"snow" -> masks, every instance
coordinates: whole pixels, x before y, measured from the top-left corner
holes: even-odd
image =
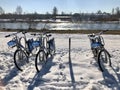
[[[55,38],[56,48],[56,54],[53,58],[49,58],[47,63],[46,65],[42,67],[41,72],[37,73],[34,62],[35,57],[30,57],[30,62],[26,65],[24,66],[26,67],[24,71],[20,71],[15,67],[14,63],[13,56],[15,49],[11,49],[7,47],[7,42],[12,38],[4,38],[4,36],[13,32],[0,32],[0,90],[51,90],[120,90],[120,69],[119,71],[120,63],[120,59],[119,61],[120,55],[120,35],[103,35],[105,42],[105,47],[110,53],[112,57],[111,59],[112,61],[112,68],[108,67],[105,72],[102,73],[99,69],[97,62],[93,57],[92,53],[90,49],[90,43],[87,34],[52,34]],[[71,57],[69,60],[69,48],[68,50],[69,44],[69,37],[71,37],[71,43],[72,41],[71,48]],[[30,37],[29,34],[28,37]]]

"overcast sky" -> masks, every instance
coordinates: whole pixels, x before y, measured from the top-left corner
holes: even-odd
[[[58,10],[58,13],[61,13],[63,11],[67,13],[73,12],[71,13],[79,12],[77,13],[82,12],[88,13],[91,12],[98,12],[96,11],[101,10],[107,12],[111,12],[112,10],[112,8],[120,7],[120,0],[0,0],[0,6],[4,9],[6,13],[11,13],[15,12],[17,6],[21,6],[23,10],[23,12],[30,13],[36,12],[41,13],[46,13],[48,11],[50,13],[51,13],[54,6],[56,6]]]

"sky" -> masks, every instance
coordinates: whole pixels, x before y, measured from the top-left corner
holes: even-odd
[[[109,12],[109,14],[112,10],[112,8],[120,7],[120,0],[0,0],[0,7],[2,7],[5,12],[8,13],[12,13],[16,11],[16,7],[19,6],[21,6],[23,10],[23,12],[29,13],[33,13],[36,12],[41,14],[45,14],[47,12],[52,13],[53,7],[57,7],[58,11],[58,13],[61,13],[62,11],[68,13],[78,13],[82,12],[86,13],[97,12],[99,10],[103,11],[104,12]]]

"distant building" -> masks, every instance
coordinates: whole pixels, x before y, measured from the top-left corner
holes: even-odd
[[[71,19],[72,17],[68,15],[69,16],[65,15],[57,15],[57,17],[56,15],[54,19],[56,20],[67,21],[71,21]]]

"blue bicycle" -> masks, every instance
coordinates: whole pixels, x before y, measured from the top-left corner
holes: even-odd
[[[50,39],[51,35],[52,36],[51,34],[47,32],[48,33],[43,33],[42,36],[42,45],[40,49],[36,55],[35,62],[35,66],[37,71],[39,72],[41,68],[41,65],[47,64],[46,63],[49,56],[53,57],[55,54],[55,50],[56,50],[55,46],[55,42],[54,38],[52,38]]]
[[[89,39],[90,39],[91,47],[92,52],[95,58],[97,58],[98,64],[100,68],[101,71],[103,72],[105,69],[105,67],[110,66],[111,66],[111,58],[110,60],[111,56],[107,50],[105,49],[104,45],[105,45],[103,37],[100,35],[103,34],[105,32],[109,31],[108,30],[104,30],[96,34],[93,33],[93,34],[88,35]]]
[[[7,43],[9,47],[14,48],[12,47],[16,47],[17,48],[15,52],[14,53],[14,62],[17,68],[21,71],[23,71],[25,67],[23,66],[29,62],[29,57],[32,52],[36,47],[40,47],[41,45],[41,41],[39,40],[28,39],[27,41],[26,36],[26,34],[25,36],[26,32],[22,32],[23,35],[24,33],[24,37],[22,37],[25,43],[24,44],[26,45],[22,45],[22,44],[21,40],[23,40],[16,35],[21,32],[17,32],[17,33],[10,34],[5,36],[6,38],[12,36],[13,36],[12,40],[11,40]]]

